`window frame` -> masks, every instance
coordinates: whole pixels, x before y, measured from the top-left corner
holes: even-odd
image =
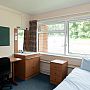
[[[69,20],[68,23],[68,31],[67,29],[68,33],[68,45],[67,54],[65,55],[77,56],[81,56],[90,55],[88,54],[81,54],[77,52],[78,53],[70,52],[69,49],[70,51],[69,46],[69,23],[76,22],[89,21],[90,21],[90,19],[88,18],[78,18],[80,19]]]
[[[61,20],[60,22],[58,19],[57,24],[58,22],[59,21],[59,23],[60,23],[64,22],[65,30],[65,32],[62,31],[64,30],[61,30],[61,34],[62,32],[65,33],[64,36],[65,34],[65,38],[64,42],[65,40],[64,45],[64,54],[61,54],[60,52],[59,56],[60,55],[73,56],[82,56],[87,55],[89,54],[85,54],[75,53],[70,53],[69,50],[69,23],[72,22],[77,22],[87,20],[85,21],[90,20],[90,17],[76,17],[78,18],[66,19],[68,20],[64,19],[66,20]],[[37,34],[37,42],[38,40],[38,33]],[[51,53],[57,55],[58,55],[57,53]],[[37,46],[38,48],[38,44],[39,44],[38,42]],[[38,28],[37,31],[38,32]],[[50,52],[49,54],[51,54]],[[39,23],[39,22],[38,21],[38,23]],[[38,50],[37,49],[37,51],[38,51]],[[45,51],[45,53],[46,53],[46,52]],[[48,53],[48,52],[47,51],[47,53]]]
[[[43,32],[39,32],[38,28],[37,31],[38,32],[37,35],[37,42],[38,40],[37,47],[38,47],[37,51],[39,52],[39,34],[41,33],[45,34],[43,33],[48,33],[46,34],[51,33],[63,33],[64,35],[64,53],[63,54],[61,53],[59,54],[64,55],[65,53],[66,41],[66,27],[65,23],[67,23],[65,21],[61,21],[61,22],[54,23],[57,24],[63,23],[64,25],[64,30],[53,31]],[[46,53],[50,53],[52,52],[44,52]],[[57,54],[58,53],[51,53],[53,54]],[[54,24],[49,24],[52,25]],[[48,23],[47,25],[49,25]],[[38,25],[39,27],[39,24]]]

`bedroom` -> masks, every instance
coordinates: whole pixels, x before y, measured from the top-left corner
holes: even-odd
[[[14,9],[14,7],[11,7],[7,5],[13,2],[8,3],[10,2],[9,1],[5,2],[4,0],[0,2],[1,6],[0,7],[0,21],[1,19],[0,25],[2,26],[6,26],[10,27],[10,46],[0,46],[0,56],[9,56],[13,54],[14,52],[14,28],[20,27],[26,29],[24,28],[29,28],[29,21],[32,20],[38,20],[38,22],[43,23],[47,23],[49,20],[49,24],[51,20],[53,22],[58,22],[60,18],[60,21],[66,21],[68,22],[70,20],[76,20],[76,22],[78,18],[78,20],[85,19],[83,20],[88,19],[89,19],[90,13],[89,7],[90,8],[89,0],[81,1],[81,5],[80,3],[79,0],[77,0],[77,4],[79,5],[70,6],[69,5],[67,9],[67,7],[63,9],[58,9],[49,11],[49,12],[37,14],[38,15],[31,15],[34,13],[28,14],[21,12],[20,8],[19,11]],[[67,58],[69,65],[69,67],[72,67],[68,69],[71,70],[71,68],[78,66],[80,66],[81,61],[81,57],[76,56],[72,57],[66,56],[62,54],[59,55],[62,57],[58,58],[59,54],[54,54],[50,53],[50,57],[49,55],[47,55],[43,57],[41,57],[42,61],[57,59],[64,59],[66,60]],[[42,62],[41,63],[40,72],[47,74],[51,73],[50,72],[50,68],[49,64]],[[20,6],[19,2],[17,3],[14,2],[14,4],[16,4]],[[65,48],[61,48],[64,50],[65,50],[66,46]],[[63,54],[66,51],[62,51]],[[76,2],[73,2],[72,4],[74,3]],[[66,26],[68,25],[66,24],[65,24]],[[54,57],[52,56],[53,54],[54,56]],[[6,50],[5,52],[3,51]],[[23,3],[25,3],[24,1]],[[52,3],[54,3],[53,1]],[[71,4],[70,2],[67,3],[70,3]],[[25,5],[27,5],[26,3]],[[88,48],[87,50],[89,50]]]

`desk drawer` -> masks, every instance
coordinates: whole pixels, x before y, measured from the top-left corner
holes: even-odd
[[[60,70],[62,69],[62,65],[51,63],[50,66],[51,71],[52,70],[57,70],[55,71]]]
[[[58,84],[62,81],[62,78],[58,77],[57,75],[55,76],[51,75],[53,76],[50,76],[50,82],[57,85]]]

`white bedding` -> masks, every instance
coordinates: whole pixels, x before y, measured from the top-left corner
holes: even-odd
[[[53,90],[90,90],[90,72],[86,71],[87,70],[83,70],[79,68],[77,68],[73,69],[73,70],[60,84]]]

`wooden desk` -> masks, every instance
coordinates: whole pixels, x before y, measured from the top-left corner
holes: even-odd
[[[10,61],[11,63],[16,62],[22,60],[21,58],[10,57]]]
[[[17,84],[14,78],[14,63],[23,59],[19,58],[10,57],[9,56],[12,67],[12,82],[14,85],[18,85]]]

